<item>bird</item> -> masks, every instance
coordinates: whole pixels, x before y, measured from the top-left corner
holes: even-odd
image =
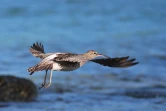
[[[49,53],[45,53],[44,47],[42,43],[36,42],[29,48],[30,53],[35,57],[40,58],[41,60],[40,62],[32,67],[28,68],[28,72],[29,72],[31,76],[34,72],[41,71],[45,70],[46,71],[45,75],[44,80],[39,89],[44,88],[48,88],[51,84],[53,71],[72,71],[77,69],[84,65],[84,64],[88,62],[92,62],[105,66],[115,68],[125,68],[133,66],[139,63],[140,62],[135,62],[136,58],[130,59],[129,60],[129,56],[122,57],[118,57],[112,58],[106,55],[98,53],[97,51],[93,50],[89,50],[86,52],[81,54],[71,53],[63,53],[59,52]],[[46,83],[48,69],[49,71],[50,69],[50,75],[48,84],[47,81]]]

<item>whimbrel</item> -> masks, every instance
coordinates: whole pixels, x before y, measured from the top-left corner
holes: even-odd
[[[44,79],[44,81],[40,87],[38,88],[40,89],[44,87],[45,88],[49,87],[51,85],[52,75],[53,71],[70,71],[75,70],[79,68],[83,65],[89,61],[97,63],[104,66],[120,68],[124,68],[132,66],[138,64],[138,62],[135,62],[135,59],[129,59],[128,60],[129,56],[123,57],[109,58],[111,57],[101,54],[100,54],[94,50],[90,50],[82,54],[68,53],[45,53],[44,48],[44,46],[40,43],[37,42],[31,46],[29,50],[33,56],[40,58],[41,60],[38,64],[34,66],[29,68],[28,70],[29,71],[31,76],[34,72],[39,71],[45,70],[46,72]],[[47,72],[49,70],[51,70],[50,75],[49,82],[47,83],[46,84]]]

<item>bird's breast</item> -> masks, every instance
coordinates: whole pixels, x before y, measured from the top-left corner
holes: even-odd
[[[79,68],[80,66],[80,64],[78,63],[66,64],[68,63],[56,63],[56,61],[53,65],[53,70],[62,71],[71,71]]]
[[[53,70],[55,70],[59,71],[63,68],[59,65],[61,64],[55,63],[53,63]]]

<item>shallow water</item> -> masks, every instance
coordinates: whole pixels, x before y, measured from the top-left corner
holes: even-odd
[[[154,78],[159,81],[155,83],[156,85],[160,81],[166,81],[166,49],[165,45],[166,39],[165,34],[166,36],[166,15],[165,10],[166,0],[148,0],[144,1],[122,0],[106,0],[102,1],[98,0],[93,1],[83,0],[60,0],[62,1],[54,0],[41,1],[33,0],[17,0],[15,3],[10,0],[1,0],[0,13],[0,48],[1,52],[0,57],[0,74],[13,74],[17,76],[21,76],[32,80],[39,86],[43,80],[44,72],[37,73],[32,76],[28,76],[27,68],[34,65],[40,61],[35,58],[29,53],[28,49],[33,43],[38,41],[44,44],[46,52],[64,52],[83,53],[90,49],[94,49],[101,53],[108,55],[112,57],[131,56],[131,58],[136,58],[140,63],[139,65],[125,69],[117,69],[105,67],[93,63],[89,63],[77,70],[70,72],[54,72],[53,79],[53,84],[55,84],[58,76],[66,76],[69,74],[76,76],[80,74],[87,74],[92,75],[113,73],[122,77],[123,79],[142,76],[148,79],[149,81],[154,82]],[[40,102],[28,103],[30,104],[24,103],[12,105],[6,109],[7,111],[16,108],[15,110],[22,110],[21,106],[24,104],[25,110],[29,110],[28,107],[33,106],[32,110],[39,110],[41,101],[44,104],[45,110],[68,110],[71,108],[76,111],[78,106],[79,110],[106,110],[110,107],[120,111],[120,110],[124,109],[123,103],[128,104],[130,110],[142,110],[148,108],[152,108],[146,110],[162,110],[164,106],[160,105],[157,105],[149,100],[137,100],[133,99],[123,96],[111,97],[110,101],[105,100],[101,102],[91,99],[91,95],[82,94],[88,99],[81,98],[81,101],[90,101],[93,105],[92,109],[90,104],[83,104],[78,102],[74,102],[70,104],[66,104],[65,102],[48,107],[50,103],[41,97],[48,99],[51,97],[55,98],[58,96],[51,91],[48,93],[43,93],[39,98]],[[80,93],[65,94],[65,98],[70,98],[71,94],[77,99],[79,99],[81,90],[85,88],[80,86]],[[101,100],[106,97],[96,96]],[[72,83],[77,85],[75,78]],[[140,109],[134,109],[138,104]],[[65,80],[61,80],[60,82],[65,82]],[[127,102],[131,100],[135,102]],[[118,103],[118,101],[122,101],[122,103]],[[121,80],[115,83],[118,84]],[[133,87],[137,86],[135,83]],[[142,82],[138,83],[142,85]]]
[[[166,101],[166,88],[165,83],[166,81],[146,79],[143,77],[131,78],[127,80],[119,76],[112,74],[105,74],[103,75],[99,74],[97,75],[81,74],[73,76],[69,74],[67,75],[59,75],[61,76],[56,75],[56,79],[55,79],[53,84],[47,89],[43,89],[39,90],[39,95],[36,101],[31,102],[19,103],[0,103],[1,108],[0,109],[2,111],[10,111],[8,110],[17,111],[23,111],[21,110],[30,111],[67,111],[87,111],[91,110],[100,111],[108,111],[112,110],[119,111],[126,111],[130,110],[137,111],[143,110],[144,111],[165,111]],[[145,88],[142,91],[141,88]],[[158,86],[154,85],[158,84]]]

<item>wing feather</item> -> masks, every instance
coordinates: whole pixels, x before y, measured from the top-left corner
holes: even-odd
[[[44,46],[40,43],[37,42],[35,43],[31,46],[29,50],[32,55],[36,57],[43,58],[43,55],[45,55]]]
[[[129,67],[137,64],[140,62],[135,62],[136,59],[129,59],[128,60],[129,56],[125,57],[121,57],[111,58],[107,56],[106,55],[107,58],[98,59],[90,60],[91,61],[99,64],[104,66],[113,67],[119,67],[117,68],[123,67],[124,68],[125,67]]]

